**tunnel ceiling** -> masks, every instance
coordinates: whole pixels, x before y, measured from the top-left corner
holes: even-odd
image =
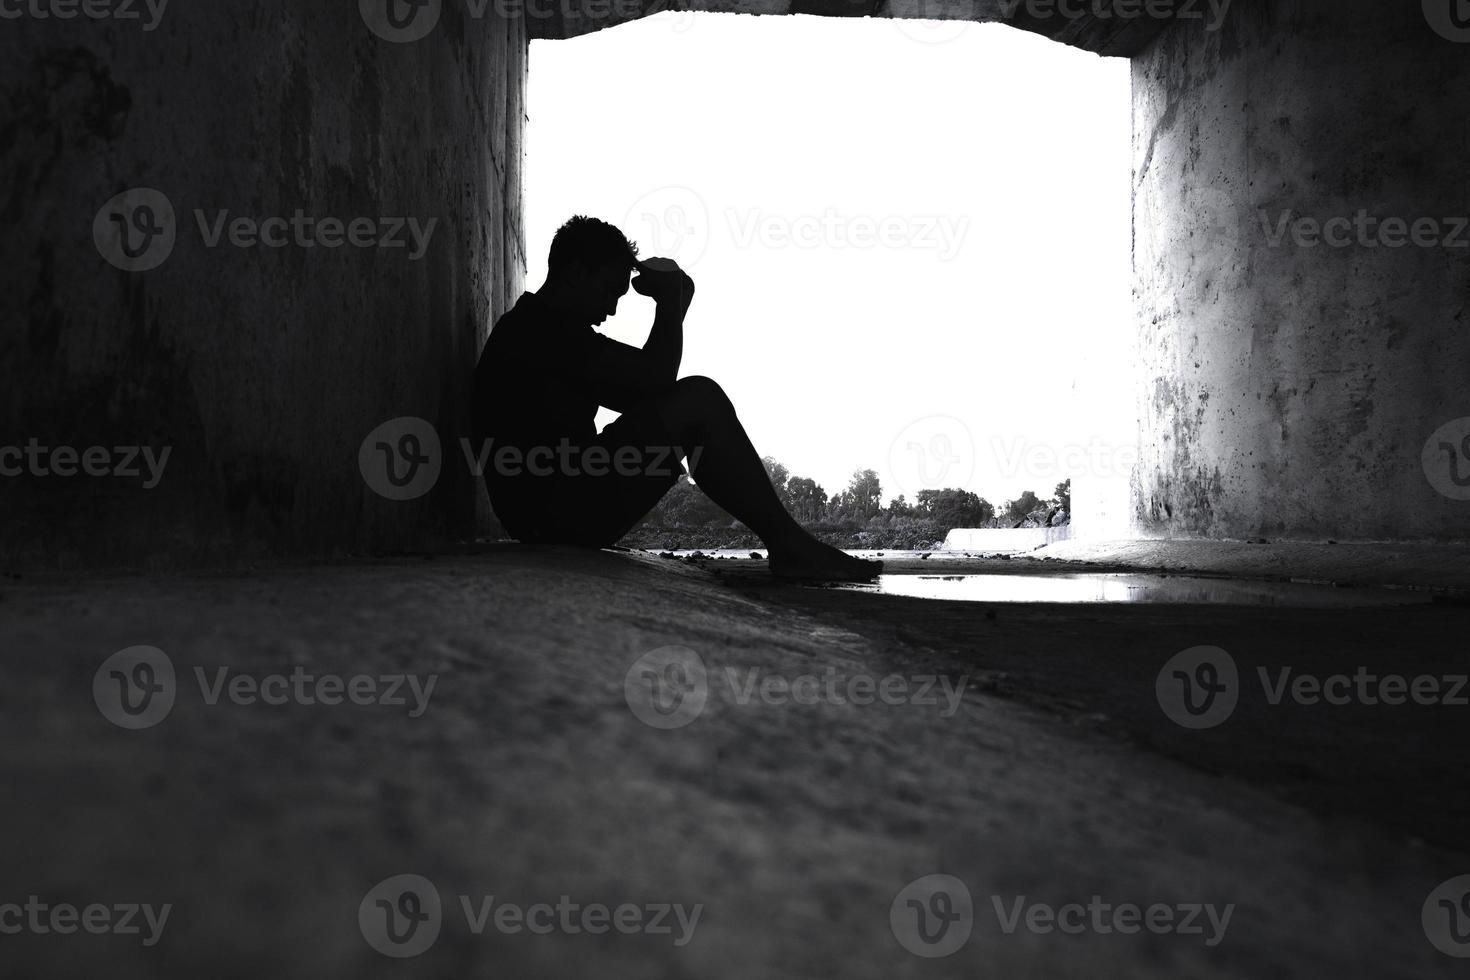
[[[1168,18],[1144,15],[1145,1],[1098,4],[1082,0],[874,0],[557,0],[525,0],[528,9],[539,14],[529,19],[531,38],[560,39],[578,36],[665,11],[699,11],[775,15],[798,14],[834,17],[867,17],[1000,22],[1102,55],[1132,57],[1171,22]]]

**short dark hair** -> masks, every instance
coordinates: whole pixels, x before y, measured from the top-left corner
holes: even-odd
[[[630,271],[636,266],[638,247],[616,227],[597,218],[577,215],[565,222],[554,235],[548,258],[548,271],[553,275],[572,264],[580,264],[589,269],[615,267]]]

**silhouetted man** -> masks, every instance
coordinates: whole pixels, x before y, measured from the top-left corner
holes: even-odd
[[[602,547],[613,544],[637,524],[685,472],[679,460],[687,456],[692,476],[708,497],[759,535],[767,546],[772,573],[788,578],[869,579],[881,571],[881,563],[856,559],[811,537],[784,509],[755,450],[721,386],[705,376],[678,378],[685,316],[694,295],[693,280],[668,259],[637,260],[637,248],[614,225],[578,215],[559,228],[550,247],[548,278],[538,291],[525,294],[495,325],[477,366],[475,381],[475,436],[490,443],[484,475],[492,504],[505,529],[518,540]],[[609,339],[593,330],[614,313],[634,271],[631,288],[656,302],[656,315],[642,349]],[[599,435],[593,423],[599,405],[622,414]]]

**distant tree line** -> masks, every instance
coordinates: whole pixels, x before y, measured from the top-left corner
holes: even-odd
[[[879,476],[872,468],[855,471],[846,488],[830,496],[823,487],[810,478],[792,475],[784,465],[768,456],[763,460],[777,495],[798,522],[829,542],[848,546],[925,547],[943,538],[952,527],[1011,527],[1070,511],[1070,480],[1057,485],[1050,499],[1044,500],[1030,489],[998,507],[971,491],[957,488],[921,489],[911,503],[902,494],[883,504]],[[711,547],[714,536],[687,533],[701,529],[723,532],[736,548],[754,542],[749,533],[729,535],[730,526],[745,530],[683,476],[631,536],[637,546],[649,546],[655,537],[670,547]],[[679,528],[686,533],[672,535]]]

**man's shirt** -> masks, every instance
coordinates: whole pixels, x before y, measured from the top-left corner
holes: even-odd
[[[598,366],[607,363],[617,348],[633,349],[595,332],[590,325],[576,326],[552,310],[536,295],[527,291],[495,325],[478,362],[474,383],[475,432],[478,439],[493,438],[496,446],[514,446],[525,452],[542,445],[554,449],[565,439],[573,446],[584,446],[596,436],[595,415],[610,386],[598,379]]]

